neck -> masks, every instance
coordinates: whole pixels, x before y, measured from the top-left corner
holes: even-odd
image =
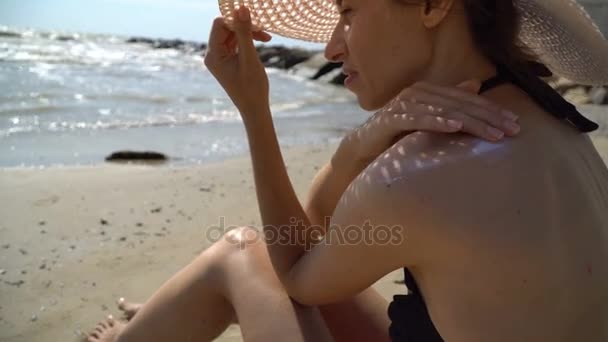
[[[453,86],[458,84],[467,80],[476,79],[482,81],[496,75],[496,69],[493,63],[481,53],[475,45],[467,24],[464,17],[455,15],[446,17],[446,21],[434,30],[429,32],[431,41],[433,39],[433,50],[423,79],[431,83],[448,86]]]

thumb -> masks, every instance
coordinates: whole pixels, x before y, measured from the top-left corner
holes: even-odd
[[[238,43],[239,54],[240,58],[244,58],[246,60],[255,57],[257,60],[257,52],[254,45],[253,39],[252,26],[250,12],[248,8],[241,5],[239,9],[235,11],[234,20],[234,28]]]
[[[459,88],[469,92],[477,94],[479,91],[481,87],[481,83],[479,80],[475,79],[471,79],[463,82],[457,85],[457,88]]]

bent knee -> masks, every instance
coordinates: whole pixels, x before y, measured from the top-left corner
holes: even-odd
[[[254,251],[264,249],[265,245],[264,236],[262,232],[252,227],[244,226],[232,229],[222,235],[220,239],[207,250],[202,253],[212,253],[223,258],[233,254],[249,254]]]

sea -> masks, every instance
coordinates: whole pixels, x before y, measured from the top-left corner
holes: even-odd
[[[204,65],[202,54],[173,49],[156,49],[147,44],[126,43],[130,37],[99,34],[22,29],[0,26],[0,168],[40,168],[62,166],[85,166],[103,164],[107,156],[118,151],[153,151],[169,156],[168,164],[177,166],[210,163],[248,154],[248,142],[242,121],[234,105]],[[338,142],[348,131],[364,122],[371,114],[360,109],[353,94],[343,87],[329,84],[326,80],[312,81],[308,78],[318,70],[300,65],[288,70],[266,68],[270,83],[270,104],[279,142],[283,148],[305,145],[315,145]],[[608,106],[580,106],[583,113],[600,124],[600,130],[592,134],[596,141],[608,142]]]
[[[238,112],[226,94],[203,64],[202,53],[193,53],[172,49],[157,49],[145,44],[126,43],[129,37],[111,35],[19,29],[0,26],[0,168],[16,167],[39,168],[54,166],[94,165],[105,163],[105,157],[114,152],[126,150],[159,152],[169,156],[171,165],[201,164],[249,154],[245,129]],[[278,138],[282,147],[338,142],[347,130],[360,124],[371,114],[360,109],[353,94],[344,88],[321,81],[312,81],[308,79],[316,70],[300,69],[289,71],[267,68],[271,89],[271,109]]]

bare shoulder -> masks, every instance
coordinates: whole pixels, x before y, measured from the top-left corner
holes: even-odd
[[[522,156],[516,143],[507,140],[497,143],[489,142],[462,134],[438,134],[423,132],[417,132],[406,137],[395,144],[368,166],[350,185],[340,202],[346,202],[355,198],[365,196],[364,205],[359,205],[360,212],[371,212],[392,213],[394,221],[407,221],[417,229],[426,231],[458,222],[466,223],[481,212],[494,212],[516,198],[518,192],[513,191],[530,170],[525,164],[526,157]]]

